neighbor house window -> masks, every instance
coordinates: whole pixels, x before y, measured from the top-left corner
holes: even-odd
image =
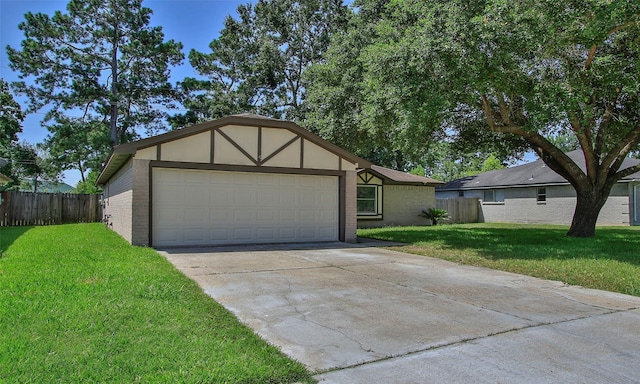
[[[538,188],[537,191],[537,201],[538,203],[542,203],[546,202],[546,188]]]
[[[483,201],[486,202],[495,202],[496,200],[495,191],[491,190],[486,190],[488,191],[484,191]]]
[[[487,190],[483,191],[483,203],[500,203],[500,204],[504,203],[504,191],[502,190]]]
[[[464,191],[458,191],[458,197],[464,197]]]
[[[357,215],[376,215],[377,213],[378,202],[377,199],[377,185],[359,185],[357,188]]]

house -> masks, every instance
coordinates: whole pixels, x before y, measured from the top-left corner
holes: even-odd
[[[357,169],[371,167],[370,163],[326,141],[291,122],[242,113],[114,147],[96,183],[104,187],[103,204],[106,224],[132,244],[158,247],[233,244],[326,241],[356,241],[356,189]]]
[[[480,222],[541,223],[569,225],[572,219],[576,202],[576,193],[572,186],[562,177],[546,166],[542,159],[533,162],[505,169],[492,171],[452,181],[436,189],[436,198],[441,199],[460,197],[480,198]],[[597,225],[640,225],[640,171],[622,179],[614,186],[607,201],[601,211],[598,220]],[[576,163],[583,166],[585,160],[580,150],[567,153]],[[622,169],[639,164],[639,159],[627,159],[623,162]]]
[[[402,225],[426,225],[430,222],[419,215],[422,210],[435,207],[435,187],[445,183],[430,178],[406,173],[371,164],[370,168],[358,170],[357,189],[357,226],[363,228]]]
[[[47,182],[39,181],[37,185],[37,192],[44,193],[69,193],[75,188],[63,182]],[[25,185],[21,185],[18,191],[29,192],[33,192],[34,189],[33,182],[29,182]]]

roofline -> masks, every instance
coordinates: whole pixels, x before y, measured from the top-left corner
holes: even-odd
[[[547,183],[528,184],[506,185],[487,186],[473,187],[449,188],[438,188],[437,191],[457,191],[478,190],[501,189],[521,188],[532,187],[560,186],[570,185],[569,182],[551,182]]]
[[[233,115],[213,120],[143,139],[113,147],[108,159],[96,181],[96,185],[104,185],[127,161],[133,155],[139,150],[172,141],[177,139],[194,135],[207,131],[229,125],[252,126],[271,128],[285,128],[323,148],[357,164],[358,167],[370,167],[372,163],[349,152],[290,121],[268,118],[248,117],[237,115]]]
[[[388,184],[403,185],[426,186],[432,186],[437,187],[435,186],[446,184],[440,181],[434,180],[434,182],[429,182],[397,181],[392,179],[376,171],[370,166],[365,168],[361,168],[357,170],[357,174],[363,171],[371,172],[381,179],[388,180]]]
[[[516,188],[537,187],[556,186],[560,186],[571,185],[570,183],[565,181],[566,182],[550,182],[546,183],[526,184],[499,185],[493,186],[468,187],[452,188],[438,188],[437,191],[447,192],[452,191],[484,190],[495,189],[507,189]],[[624,178],[617,181],[617,183],[631,183],[640,181],[640,180],[636,178],[628,179]]]

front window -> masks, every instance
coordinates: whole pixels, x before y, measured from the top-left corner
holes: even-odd
[[[376,215],[377,213],[378,202],[377,201],[377,186],[373,185],[359,185],[357,188],[357,215]]]

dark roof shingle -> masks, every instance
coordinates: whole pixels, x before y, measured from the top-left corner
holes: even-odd
[[[443,184],[443,182],[430,178],[422,176],[416,175],[411,174],[387,168],[376,165],[371,165],[369,169],[383,178],[395,183],[404,184],[412,184],[435,185],[439,185]]]
[[[504,169],[486,172],[476,175],[454,180],[438,188],[439,191],[480,189],[519,187],[545,185],[555,185],[568,184],[568,181],[547,166],[543,161],[539,159],[533,162]],[[582,151],[578,150],[567,153],[570,158],[584,170],[585,163]],[[620,169],[624,169],[639,164],[640,160],[636,159],[625,159]],[[640,178],[640,171],[622,179],[626,181]]]

